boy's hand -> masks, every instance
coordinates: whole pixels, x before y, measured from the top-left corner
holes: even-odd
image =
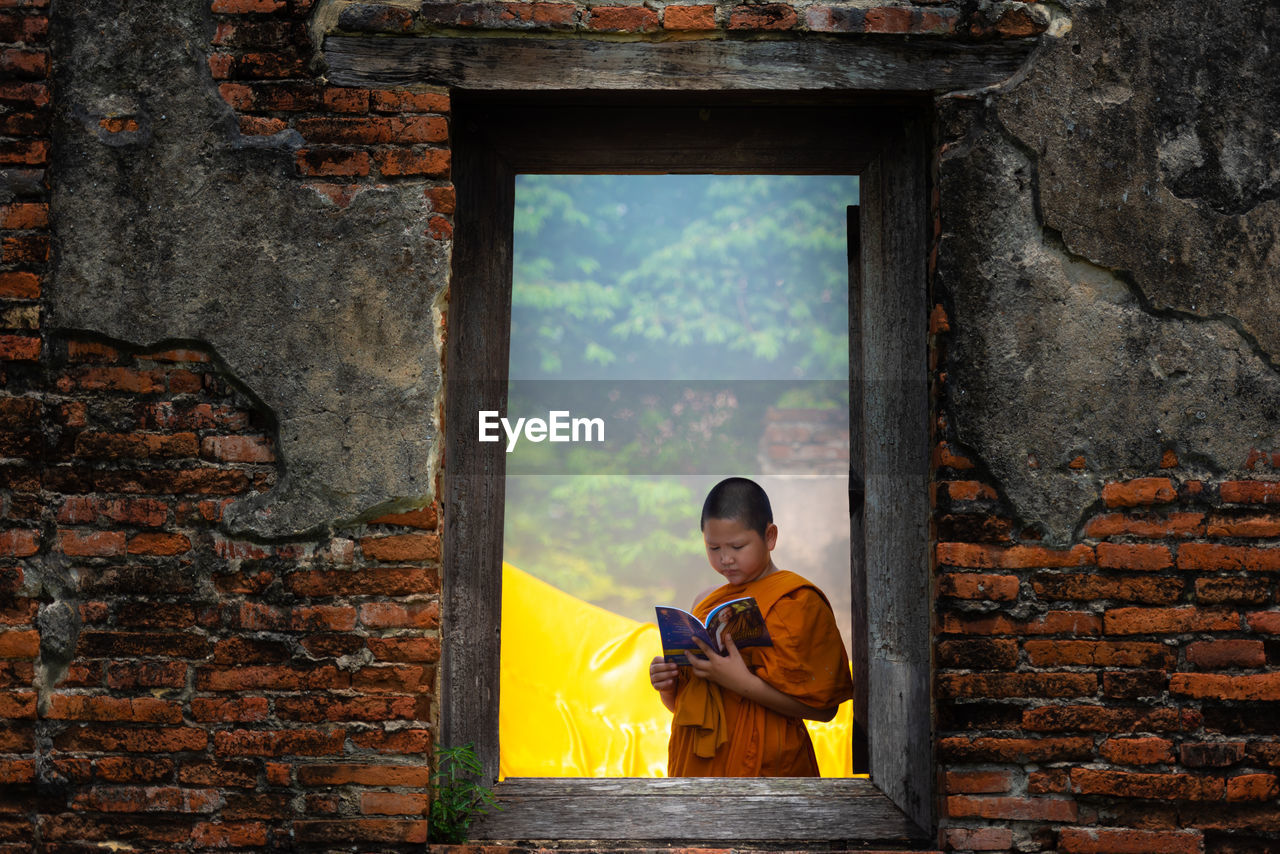
[[[659,693],[664,704],[669,710],[674,711],[679,666],[673,663],[666,662],[663,656],[657,656],[652,659],[649,670],[651,684]]]
[[[718,654],[698,638],[692,638],[706,657],[689,656],[690,665],[693,669],[694,674],[744,696],[748,693],[748,686],[758,680],[747,667],[731,635],[725,634],[724,639],[726,654],[722,656]]]

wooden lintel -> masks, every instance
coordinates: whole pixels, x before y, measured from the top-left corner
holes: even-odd
[[[934,39],[893,39],[866,37],[839,40],[769,41],[709,40],[657,42],[624,42],[566,38],[448,37],[378,37],[328,36],[323,45],[329,81],[345,86],[388,87],[428,84],[475,91],[841,91],[922,93],[974,90],[997,84],[1016,73],[1035,45],[1028,40],[969,45]]]

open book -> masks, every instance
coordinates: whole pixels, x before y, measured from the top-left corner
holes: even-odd
[[[732,636],[737,647],[772,646],[772,641],[757,602],[752,596],[722,603],[711,611],[704,622],[682,609],[666,606],[656,606],[657,621],[663,646],[663,653],[666,661],[682,665],[688,664],[688,654],[703,657],[692,638],[697,637],[718,653],[723,654],[725,649],[722,638],[726,633]]]

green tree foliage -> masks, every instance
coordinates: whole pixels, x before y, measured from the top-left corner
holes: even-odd
[[[857,177],[787,176],[529,176],[517,179],[512,337],[512,378],[797,379],[840,379],[848,376],[845,211],[857,198]]]
[[[655,602],[688,605],[689,592],[671,580],[703,562],[697,520],[703,493],[713,481],[693,473],[750,474],[765,409],[771,405],[836,406],[847,400],[848,350],[846,207],[857,202],[857,177],[819,176],[520,176],[517,181],[511,342],[512,414],[543,415],[552,407],[608,417],[613,440],[609,448],[522,443],[509,461],[509,471],[555,473],[548,477],[510,477],[507,489],[505,559],[575,595],[637,619],[651,619]],[[626,477],[639,471],[666,477]],[[634,380],[686,381],[640,384]]]

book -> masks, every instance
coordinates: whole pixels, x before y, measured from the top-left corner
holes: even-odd
[[[773,646],[762,612],[753,596],[725,602],[713,609],[704,622],[683,609],[667,606],[655,607],[665,661],[683,665],[689,664],[688,655],[704,656],[692,639],[696,636],[718,653],[724,655],[725,647],[721,639],[724,634],[730,634],[738,648],[757,646]]]

